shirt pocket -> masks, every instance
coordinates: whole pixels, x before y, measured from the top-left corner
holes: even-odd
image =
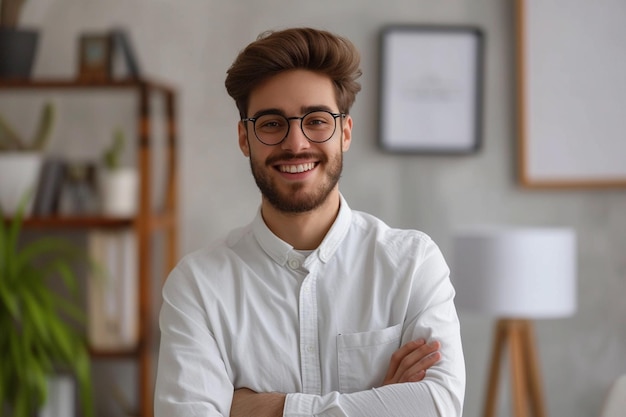
[[[339,386],[341,394],[365,390],[378,386],[382,383],[388,368],[391,356],[400,346],[402,323],[384,329],[366,332],[347,334],[338,334],[337,339]]]

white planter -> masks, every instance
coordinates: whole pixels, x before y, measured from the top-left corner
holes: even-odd
[[[38,413],[38,417],[62,417],[75,416],[75,381],[71,376],[63,375],[56,375],[48,378],[47,384],[48,390],[47,400],[45,404]]]
[[[0,152],[0,205],[5,215],[12,216],[16,211],[22,198],[28,193],[30,193],[30,198],[24,214],[28,216],[31,212],[37,189],[42,163],[42,154],[34,152]]]
[[[120,169],[102,171],[100,183],[102,210],[103,215],[110,216],[121,217],[134,216],[137,212],[139,198],[138,193],[138,173],[136,169],[132,168],[118,168]]]

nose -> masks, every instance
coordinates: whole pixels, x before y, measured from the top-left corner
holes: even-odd
[[[305,149],[310,148],[311,144],[304,134],[301,127],[301,119],[297,118],[289,118],[290,128],[287,136],[281,144],[281,148],[284,150],[288,150],[294,153],[297,153]]]

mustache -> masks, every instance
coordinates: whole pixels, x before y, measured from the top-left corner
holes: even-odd
[[[327,162],[327,157],[323,154],[318,154],[310,152],[305,152],[297,154],[288,152],[279,154],[273,155],[266,159],[266,165],[273,165],[279,162],[288,162],[294,160],[299,160],[303,159],[312,160],[317,160],[323,163]]]

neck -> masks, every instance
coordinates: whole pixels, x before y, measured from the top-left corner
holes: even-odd
[[[318,207],[310,211],[301,213],[287,213],[277,210],[263,198],[261,210],[264,221],[270,230],[278,237],[298,250],[313,250],[318,247],[331,227],[337,216],[339,210],[340,202],[339,192],[336,188],[328,197],[324,203]]]

